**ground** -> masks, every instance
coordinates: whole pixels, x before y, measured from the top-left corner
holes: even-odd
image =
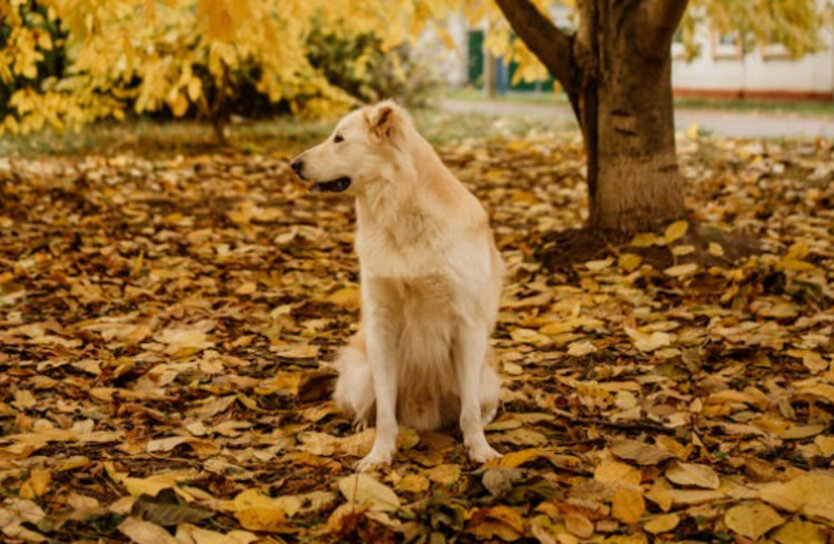
[[[357,431],[328,401],[334,375],[328,363],[358,323],[357,264],[352,248],[353,209],[348,199],[309,194],[290,176],[286,157],[326,130],[326,125],[240,131],[236,149],[216,149],[172,125],[153,138],[139,127],[52,141],[33,139],[0,161],[0,507],[2,542],[246,543],[251,542],[604,542],[625,544],[650,541],[824,543],[834,535],[834,381],[832,329],[834,325],[834,144],[826,140],[767,142],[681,137],[679,144],[689,206],[699,223],[718,229],[736,229],[761,239],[763,254],[739,264],[722,260],[720,243],[708,248],[719,264],[709,268],[687,263],[686,221],[636,237],[631,246],[668,251],[673,265],[659,270],[619,247],[600,260],[545,270],[534,255],[548,232],[580,226],[586,209],[580,136],[502,120],[431,114],[417,115],[450,167],[485,202],[508,268],[503,305],[493,343],[504,382],[501,411],[487,434],[504,459],[482,467],[468,462],[456,430],[419,434],[404,428],[393,467],[356,477],[351,467],[370,447],[374,430]],[[463,140],[441,135],[458,129]]]
[[[677,130],[726,137],[755,138],[762,137],[774,138],[793,137],[811,138],[815,137],[834,138],[834,102],[773,102],[719,101],[680,99],[675,102],[675,121]],[[548,120],[552,123],[567,127],[576,127],[574,115],[568,103],[550,93],[527,96],[516,94],[488,99],[474,89],[450,93],[439,102],[446,111],[460,113],[490,113],[519,118],[527,117]]]

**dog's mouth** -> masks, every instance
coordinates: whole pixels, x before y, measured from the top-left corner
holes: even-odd
[[[327,192],[344,192],[351,184],[351,177],[344,176],[331,181],[318,183],[314,183],[314,189],[318,191]]]

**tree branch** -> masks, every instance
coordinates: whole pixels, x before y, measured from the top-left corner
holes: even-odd
[[[647,16],[647,20],[650,31],[654,39],[654,45],[667,48],[671,46],[671,42],[688,4],[688,0],[647,0],[645,7]]]
[[[574,85],[571,75],[571,38],[557,27],[547,16],[543,14],[528,0],[495,0],[516,34],[559,82],[568,94],[572,94]]]

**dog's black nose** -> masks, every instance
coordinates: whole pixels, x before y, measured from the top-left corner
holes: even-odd
[[[303,166],[303,162],[300,160],[296,160],[291,163],[291,167],[294,172],[299,175],[301,175],[301,173]]]

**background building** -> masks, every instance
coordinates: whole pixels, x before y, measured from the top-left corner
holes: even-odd
[[[690,61],[685,58],[683,43],[673,43],[673,85],[676,96],[714,98],[793,99],[834,100],[834,32],[830,27],[821,36],[825,48],[819,52],[796,59],[790,57],[780,44],[763,47],[745,47],[737,34],[718,35],[706,26],[696,31],[696,42],[700,48],[699,55]],[[461,21],[454,21],[449,29],[460,50],[446,59],[448,84],[455,86],[467,85],[483,88],[485,73],[490,77],[483,46],[484,30],[469,27]],[[511,84],[516,65],[497,58],[492,60],[495,72],[495,89],[497,93],[550,91],[554,88],[552,79],[543,82]],[[569,26],[569,8],[556,8],[551,12],[557,26]]]

